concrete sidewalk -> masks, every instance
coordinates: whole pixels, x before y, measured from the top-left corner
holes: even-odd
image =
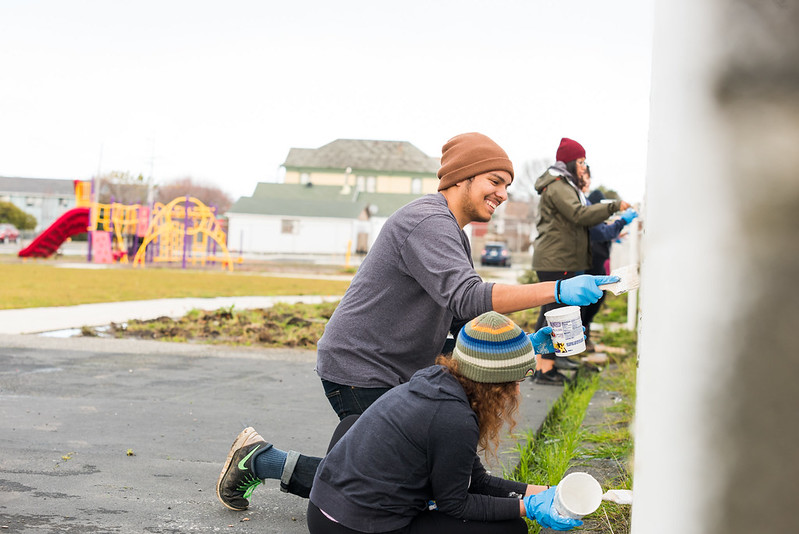
[[[248,512],[232,512],[221,505],[215,498],[215,483],[231,442],[243,426],[251,425],[278,447],[321,456],[337,423],[314,371],[315,351],[262,349],[96,338],[58,338],[30,335],[0,335],[0,527],[8,526],[10,532],[41,532],[67,529],[78,532],[267,532],[290,534],[307,532],[305,517],[306,500],[280,492],[276,482],[268,482],[255,490]],[[111,305],[91,305],[49,311],[46,317],[33,310],[3,310],[0,321],[7,330],[39,331],[129,320],[125,312],[160,315],[180,315],[191,308],[228,306],[261,307],[268,301],[255,299],[175,299]],[[525,381],[517,431],[536,430],[563,389],[536,385]],[[515,467],[515,437],[509,436],[501,444],[499,463],[488,467],[501,476],[502,466]]]
[[[307,296],[279,296],[275,297],[263,296],[199,298],[181,298],[103,303],[53,307],[0,310],[0,334],[18,334],[37,333],[91,326],[100,326],[132,320],[148,320],[164,316],[171,317],[180,317],[193,309],[214,310],[233,306],[238,309],[268,308],[277,302],[294,303],[300,302],[315,303],[340,300],[341,296]]]

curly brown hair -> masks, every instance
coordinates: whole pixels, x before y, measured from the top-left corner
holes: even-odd
[[[500,433],[504,423],[508,423],[510,432],[516,427],[515,417],[518,410],[519,401],[516,382],[494,383],[481,383],[462,376],[458,371],[458,361],[445,355],[440,355],[435,363],[443,366],[459,381],[465,392],[472,408],[478,419],[479,432],[478,447],[484,451],[486,457],[496,457],[496,453],[500,440]]]

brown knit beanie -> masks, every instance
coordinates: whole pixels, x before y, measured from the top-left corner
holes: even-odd
[[[508,171],[513,179],[514,173],[512,164],[505,151],[487,136],[477,133],[467,133],[453,137],[442,148],[441,166],[438,172],[439,184],[438,191],[446,189],[462,181],[480,174],[492,171]]]

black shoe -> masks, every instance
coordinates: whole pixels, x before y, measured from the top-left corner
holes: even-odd
[[[258,451],[272,447],[251,427],[247,427],[238,435],[229,452],[217,484],[217,497],[223,505],[232,510],[239,511],[246,510],[249,505],[249,498],[252,492],[262,481],[254,475],[253,454]]]
[[[579,364],[574,362],[567,357],[556,357],[555,362],[555,368],[559,370],[577,370],[580,366]]]
[[[562,386],[566,383],[570,382],[570,380],[554,368],[544,373],[537,371],[535,372],[534,383],[544,385],[549,385]]]

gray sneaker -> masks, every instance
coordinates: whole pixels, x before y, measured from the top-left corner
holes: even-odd
[[[574,362],[567,357],[556,357],[555,362],[555,367],[559,370],[577,370],[580,366],[579,364]]]
[[[270,448],[271,444],[267,443],[252,427],[247,427],[238,435],[229,452],[226,461],[219,477],[216,491],[218,498],[223,505],[232,510],[239,511],[247,510],[249,504],[249,498],[252,492],[262,481],[255,476],[253,466],[253,456],[256,452]]]
[[[535,384],[547,385],[562,386],[571,380],[553,368],[545,373],[538,371],[535,372],[534,381]]]

